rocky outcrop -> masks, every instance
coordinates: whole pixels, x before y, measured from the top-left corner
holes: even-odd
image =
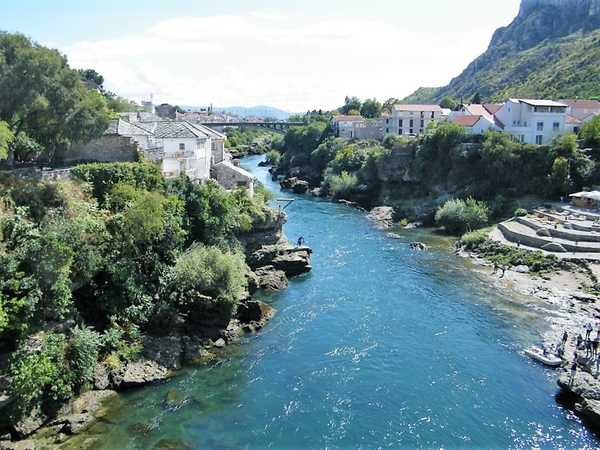
[[[243,327],[245,331],[255,331],[265,326],[266,322],[272,318],[275,314],[275,310],[270,306],[265,303],[257,301],[250,301],[238,308],[238,318],[244,325]]]
[[[281,189],[291,190],[295,193],[301,194],[307,192],[309,188],[309,184],[308,181],[302,180],[296,177],[286,178],[280,182]]]
[[[392,207],[386,206],[379,206],[372,209],[367,216],[368,219],[374,222],[375,228],[380,229],[385,229],[393,227],[394,210]]]
[[[600,381],[586,370],[577,370],[573,380],[570,380],[570,372],[566,370],[559,375],[557,383],[566,394],[574,395],[575,403],[573,409],[596,426],[600,428]]]
[[[283,271],[288,276],[293,276],[305,273],[312,269],[310,262],[310,256],[312,249],[306,246],[293,246],[289,244],[285,245],[269,245],[263,246],[251,254],[247,260],[250,267],[254,270],[268,266],[272,266],[277,270]]]
[[[269,291],[277,291],[285,289],[288,285],[288,281],[285,271],[276,269],[273,265],[262,266],[253,271],[257,278],[257,288]]]

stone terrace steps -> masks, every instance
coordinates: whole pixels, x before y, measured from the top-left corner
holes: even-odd
[[[551,208],[539,208],[527,216],[515,218],[500,224],[490,233],[490,237],[509,245],[519,246],[532,250],[538,250],[564,258],[579,258],[595,260],[600,260],[600,211],[586,210],[563,204],[559,204]]]

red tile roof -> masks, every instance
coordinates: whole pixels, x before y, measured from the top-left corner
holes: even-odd
[[[454,123],[461,126],[470,127],[474,126],[480,119],[482,115],[460,115],[455,118],[453,122]]]

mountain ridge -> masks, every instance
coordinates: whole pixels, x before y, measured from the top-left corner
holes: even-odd
[[[436,103],[446,96],[466,102],[478,92],[484,101],[501,101],[511,97],[534,98],[588,98],[600,95],[600,0],[522,0],[518,14],[508,26],[499,28],[494,32],[487,50],[467,66],[460,75],[452,79],[448,85],[435,88],[422,87],[404,99],[403,103]]]

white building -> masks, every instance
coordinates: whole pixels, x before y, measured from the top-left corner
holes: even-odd
[[[424,134],[431,123],[438,125],[444,118],[442,108],[438,105],[421,105],[399,104],[393,106],[391,116],[382,118],[382,133],[383,137],[389,134],[398,134],[409,135]]]
[[[567,114],[567,104],[549,100],[509,99],[501,106],[495,114],[495,118],[503,124],[503,131],[510,134],[511,138],[524,143],[534,143],[540,145],[544,145],[550,143],[553,137],[565,134],[566,130]]]

